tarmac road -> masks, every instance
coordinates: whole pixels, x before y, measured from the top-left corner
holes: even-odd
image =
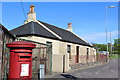
[[[74,71],[66,73],[58,74],[52,76],[52,78],[65,78],[69,79],[70,78],[74,79],[81,78],[118,78],[118,59],[114,59],[112,60],[111,60],[107,63],[105,64],[92,67],[84,69],[80,70],[82,69],[78,69]]]

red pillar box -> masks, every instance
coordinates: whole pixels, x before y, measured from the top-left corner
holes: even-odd
[[[9,79],[14,78],[22,79],[27,78],[32,78],[32,49],[36,47],[36,45],[29,42],[23,41],[14,41],[16,42],[9,43],[6,45],[9,49],[10,47],[10,58],[9,73],[8,79],[9,77]]]

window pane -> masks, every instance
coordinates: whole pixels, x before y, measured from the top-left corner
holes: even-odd
[[[69,59],[71,59],[71,45],[67,45],[67,51],[69,54]]]
[[[71,46],[69,45],[67,45],[67,51],[69,54],[71,50]]]

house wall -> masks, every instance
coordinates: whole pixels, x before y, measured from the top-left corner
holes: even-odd
[[[46,38],[39,37],[35,36],[30,36],[26,37],[18,37],[22,39],[30,40],[42,43],[45,43],[45,45],[47,41],[52,42],[52,53],[55,54],[59,54],[59,41],[58,40],[54,40]]]
[[[4,78],[8,78],[7,77],[9,66],[9,60],[8,62],[9,54],[9,50],[10,49],[6,48],[6,43],[10,43],[10,42],[14,41],[15,38],[11,35],[7,32],[9,31],[7,31],[2,28],[0,30],[0,79]]]
[[[27,37],[19,37],[23,39],[32,40],[38,42],[45,43],[45,45],[47,41],[52,42],[52,58],[53,56],[52,61],[52,71],[55,72],[59,72],[68,71],[70,69],[70,65],[72,65],[76,64],[76,46],[79,46],[79,63],[85,63],[87,62],[86,59],[87,48],[89,48],[89,58],[88,62],[90,62],[95,61],[93,57],[92,56],[92,55],[97,53],[94,52],[94,49],[90,47],[77,44],[66,42],[55,40],[47,38],[45,38],[34,36],[31,36]],[[71,59],[69,59],[69,53],[67,53],[67,45],[71,45]]]
[[[51,39],[45,38],[34,36],[29,36],[27,37],[19,37],[22,39],[30,40],[42,43],[45,43],[45,45],[47,41],[52,42],[52,71],[55,72],[63,72],[63,55],[67,53],[64,52],[64,50],[60,50],[62,51],[58,50],[61,49],[59,48],[64,49],[63,45],[61,48],[59,45],[60,41]],[[66,59],[67,57],[68,58],[67,56],[69,55],[64,56],[66,57],[66,58],[65,57],[65,63],[66,61],[65,67],[67,66],[70,67],[66,64],[69,64],[68,60],[67,62],[68,59]],[[68,68],[65,68],[67,70],[64,71],[68,71]],[[62,67],[61,68],[61,66],[62,66]]]
[[[2,44],[3,46],[2,42],[3,44],[2,37],[2,29],[0,27],[0,80],[1,78],[1,70],[2,58],[2,51],[3,47]]]
[[[70,43],[66,42],[60,42],[59,47],[60,45],[60,50],[59,50],[61,55],[62,54],[64,53],[67,54],[67,45],[71,45],[71,53],[72,51],[71,55],[71,59],[69,59],[70,66],[71,65],[77,64],[76,63],[76,54],[77,50],[76,52],[76,46],[79,46],[79,63],[87,63],[87,59],[86,61],[87,55],[86,57],[87,52],[87,48],[89,48],[89,57],[88,62],[92,62],[95,61],[95,53],[96,55],[95,49],[90,47],[77,44]]]

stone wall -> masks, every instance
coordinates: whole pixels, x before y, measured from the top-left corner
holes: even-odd
[[[9,43],[14,41],[14,37],[8,33],[9,32],[3,29],[0,29],[3,31],[0,31],[0,79],[9,77],[7,76],[9,68],[9,61],[8,57],[9,59],[9,53],[10,55],[9,50],[7,47],[6,49],[6,43]],[[1,32],[2,32],[2,33],[1,34]]]
[[[2,58],[2,51],[3,47],[2,34],[2,30],[0,26],[0,72],[1,70]],[[1,78],[1,71],[0,73],[0,80]]]

